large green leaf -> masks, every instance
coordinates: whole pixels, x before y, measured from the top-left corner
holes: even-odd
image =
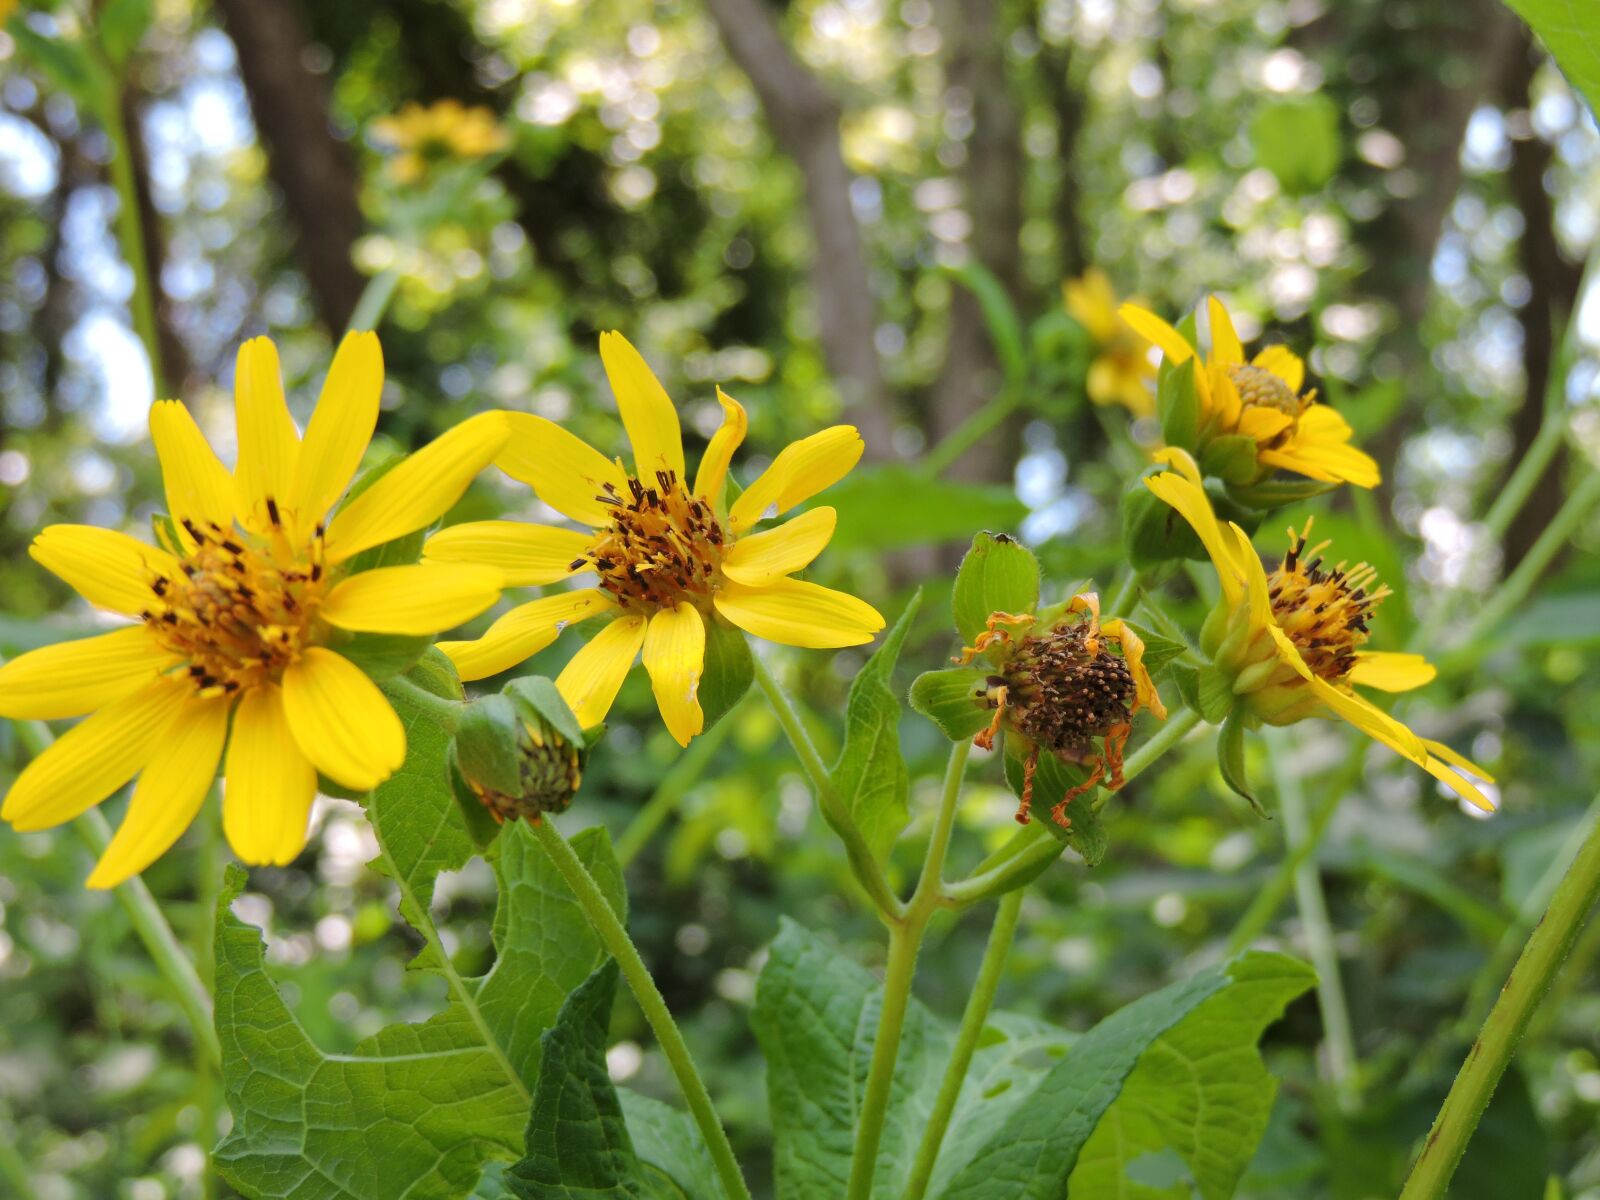
[[[1523,17],[1539,36],[1573,86],[1584,96],[1593,112],[1600,113],[1600,12],[1591,0],[1507,0],[1509,7]]]
[[[397,703],[408,730],[408,758],[403,770],[371,795],[367,807],[385,854],[379,862],[400,887],[402,912],[435,950],[423,960],[448,976],[452,996],[443,1011],[424,1023],[388,1026],[347,1054],[328,1055],[310,1041],[266,973],[260,932],[232,915],[229,906],[247,881],[243,870],[231,868],[216,918],[216,1023],[224,1054],[223,1077],[235,1126],[214,1155],[220,1171],[244,1196],[340,1200],[447,1200],[472,1191],[486,1162],[519,1157],[531,1090],[538,1075],[541,1035],[553,1022],[566,995],[586,979],[604,955],[585,918],[525,824],[509,824],[490,851],[501,894],[494,923],[495,965],[483,977],[462,979],[444,961],[428,910],[437,874],[465,864],[473,848],[445,778],[445,736],[418,711]],[[625,904],[621,876],[604,831],[585,831],[572,842],[618,912]]]
[[[1295,194],[1307,194],[1321,190],[1337,171],[1341,159],[1340,118],[1338,107],[1320,92],[1306,96],[1274,101],[1258,110],[1250,126],[1250,139],[1259,163],[1273,174],[1286,191]]]
[[[972,645],[993,613],[1002,612],[1017,614],[1035,611],[1039,603],[1040,571],[1037,559],[1029,549],[1009,535],[984,532],[975,537],[958,570],[953,593],[953,616],[958,631],[968,645]]]
[[[908,797],[909,777],[899,743],[900,704],[891,677],[920,601],[920,591],[914,595],[887,636],[853,680],[847,701],[845,744],[832,770],[835,784],[847,808],[875,855],[884,860],[909,821]]]
[[[1307,966],[1276,954],[1250,953],[1142,998],[1112,1015],[1073,1043],[1071,1050],[1030,1089],[1008,1087],[1009,1112],[998,1106],[984,1117],[994,1131],[980,1147],[963,1141],[946,1144],[940,1161],[958,1164],[948,1185],[936,1193],[943,1200],[986,1200],[1001,1194],[1012,1200],[1058,1200],[1063,1195],[1157,1197],[1192,1194],[1150,1184],[1162,1162],[1181,1161],[1206,1200],[1229,1195],[1264,1129],[1274,1089],[1254,1046],[1262,1031],[1314,978]]]
[[[905,465],[887,464],[860,468],[829,491],[826,498],[838,513],[836,531],[830,544],[831,550],[877,550],[915,545],[939,544],[967,539],[975,527],[1015,528],[1029,511],[1011,487],[995,484],[979,484],[931,478]]]
[[[751,1020],[767,1064],[767,1087],[775,1140],[775,1179],[777,1200],[811,1200],[844,1195],[849,1174],[855,1121],[871,1057],[882,987],[871,975],[802,927],[784,918],[760,977]],[[873,1196],[882,1200],[898,1197],[907,1180],[910,1164],[928,1117],[950,1047],[950,1035],[914,1000],[907,1014],[878,1161]]]

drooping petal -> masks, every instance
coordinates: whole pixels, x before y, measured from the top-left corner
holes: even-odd
[[[283,503],[294,526],[297,541],[320,523],[348,487],[361,463],[376,426],[384,375],[382,352],[377,336],[370,332],[351,332],[344,337],[335,356],[305,434],[295,466],[291,488]]]
[[[556,679],[557,688],[572,710],[582,728],[588,729],[601,723],[607,714],[645,640],[647,627],[646,618],[639,615],[627,615],[612,620],[575,654]]]
[[[192,690],[182,681],[159,676],[139,690],[94,713],[61,736],[18,775],[0,808],[0,817],[24,832],[51,828],[75,818],[116,791],[146,764],[177,710]]]
[[[1131,303],[1124,303],[1117,310],[1122,320],[1141,336],[1161,349],[1168,362],[1175,367],[1195,356],[1195,351],[1186,338],[1174,327],[1154,313]]]
[[[156,401],[149,411],[149,428],[161,467],[169,514],[180,524],[186,520],[215,524],[226,531],[232,529],[235,495],[233,479],[212,450],[186,407],[177,401]]]
[[[718,386],[717,397],[723,411],[723,421],[711,439],[697,471],[693,490],[694,494],[716,506],[720,506],[728,470],[732,456],[745,437],[748,429],[748,417],[743,407]]]
[[[1481,811],[1491,813],[1497,810],[1495,803],[1477,787],[1467,775],[1452,768],[1445,760],[1430,753],[1424,767],[1430,774]],[[1424,745],[1432,751],[1442,748],[1440,743],[1425,741]]]
[[[864,450],[864,443],[855,427],[842,425],[832,427],[790,444],[781,451],[767,469],[734,501],[729,514],[729,525],[736,534],[762,520],[778,516],[841,480],[858,462]]]
[[[425,560],[442,563],[467,563],[491,566],[502,574],[504,587],[542,585],[562,580],[575,572],[574,563],[583,558],[594,540],[594,534],[529,523],[501,520],[487,520],[452,525],[431,536],[423,547]]]
[[[1280,658],[1287,663],[1304,679],[1332,713],[1418,765],[1426,765],[1427,753],[1420,739],[1405,725],[1348,689],[1331,684],[1313,673],[1288,635],[1274,623],[1267,630],[1276,642]]]
[[[1488,783],[1495,783],[1495,777],[1480,765],[1460,754],[1444,743],[1429,739],[1423,739],[1423,744],[1430,754],[1463,771],[1467,772]]]
[[[722,561],[723,572],[728,578],[747,585],[760,585],[791,574],[810,564],[828,543],[834,533],[837,518],[836,509],[824,506],[810,510],[778,527],[739,538]]]
[[[1305,366],[1303,360],[1284,345],[1278,344],[1265,347],[1252,359],[1252,364],[1278,375],[1292,392],[1298,395],[1303,387],[1305,376]]]
[[[1230,604],[1237,604],[1243,593],[1243,583],[1234,548],[1229,543],[1202,488],[1188,476],[1191,472],[1197,477],[1199,472],[1187,454],[1171,449],[1157,453],[1157,458],[1169,463],[1175,469],[1144,479],[1149,490],[1179,513],[1192,527],[1205,547],[1215,566],[1224,595]]]
[[[132,616],[147,610],[157,600],[152,588],[158,578],[175,579],[181,572],[179,561],[172,555],[118,531],[91,526],[66,524],[48,526],[37,535],[29,549],[31,557],[69,584],[92,605]]]
[[[113,703],[151,681],[162,670],[177,660],[157,643],[146,626],[138,624],[108,633],[44,647],[30,652],[0,666],[0,717],[49,720],[82,715]]]
[[[114,837],[86,882],[89,888],[112,888],[144,870],[176,842],[201,808],[217,772],[227,734],[229,712],[234,703],[231,695],[205,698],[190,695],[172,718],[137,780],[127,812]]]
[[[1211,361],[1223,365],[1235,365],[1244,363],[1243,347],[1231,318],[1224,304],[1216,296],[1209,296],[1206,300],[1211,342]]]
[[[1103,634],[1121,646],[1128,670],[1135,686],[1135,702],[1130,710],[1136,714],[1140,708],[1146,708],[1158,719],[1167,720],[1168,712],[1143,661],[1145,647],[1142,639],[1134,630],[1119,619],[1112,619],[1103,623],[1101,627]]]
[[[476,640],[439,642],[439,647],[452,661],[463,680],[470,681],[489,677],[519,664],[554,642],[562,630],[572,624],[615,608],[615,603],[607,594],[596,589],[582,589],[549,596],[513,608],[494,622],[484,634]]]
[[[361,551],[418,530],[439,518],[459,500],[474,477],[493,461],[504,445],[510,431],[502,412],[487,412],[468,418],[407,457],[349,503],[333,519],[327,530],[326,551],[330,563],[342,561]]]
[[[650,620],[643,646],[642,656],[662,718],[672,736],[683,747],[704,728],[704,714],[696,695],[704,667],[705,629],[701,614],[689,603],[683,600],[675,609],[658,611]]]
[[[237,856],[249,865],[285,865],[294,859],[305,845],[310,809],[317,790],[316,768],[292,735],[284,692],[271,685],[248,692],[239,703],[226,757],[223,820],[225,836]]]
[[[295,743],[320,772],[356,792],[369,790],[389,777],[404,762],[406,742],[403,726],[384,695],[361,669],[331,650],[314,646],[306,649],[299,661],[285,670],[283,677],[283,708]]]
[[[238,350],[235,375],[235,415],[239,451],[235,468],[236,510],[246,526],[258,532],[268,532],[271,524],[267,500],[280,501],[289,494],[300,446],[298,434],[285,402],[278,352],[271,339],[260,337],[245,342]]]
[[[499,597],[503,579],[495,568],[472,565],[423,563],[371,569],[349,577],[334,587],[320,608],[320,616],[329,623],[346,630],[409,635],[426,635],[449,629],[487,610]]]
[[[670,470],[680,482],[685,479],[684,458],[679,419],[670,398],[642,356],[620,333],[609,331],[600,335],[601,358],[634,453],[637,477],[653,487],[657,470]]]
[[[611,508],[599,499],[608,483],[619,495],[627,493],[627,476],[623,468],[556,423],[534,414],[512,412],[505,414],[511,434],[495,462],[507,474],[531,487],[540,500],[565,516],[595,528],[611,523]]]
[[[1420,654],[1365,651],[1356,654],[1356,663],[1347,676],[1348,682],[1389,692],[1405,692],[1424,686],[1436,677],[1437,669]]]
[[[1234,556],[1241,569],[1244,582],[1244,591],[1250,607],[1250,623],[1252,628],[1260,630],[1277,622],[1272,610],[1269,584],[1263,564],[1256,552],[1248,534],[1236,522],[1230,522],[1227,531],[1232,535],[1234,542]]]
[[[734,625],[758,637],[778,643],[809,648],[835,648],[868,643],[885,625],[884,619],[872,606],[849,594],[806,581],[781,579],[754,588],[731,581],[714,595],[716,610]]]

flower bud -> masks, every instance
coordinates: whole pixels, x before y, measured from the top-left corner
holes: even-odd
[[[463,804],[480,804],[497,823],[523,817],[536,824],[543,814],[566,811],[579,788],[588,748],[577,721],[550,681],[540,676],[514,680],[499,694],[476,700],[464,710],[451,745],[452,780]]]

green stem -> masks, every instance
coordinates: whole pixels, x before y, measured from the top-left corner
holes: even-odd
[[[1002,423],[1018,406],[1018,395],[1016,389],[1008,387],[977,409],[924,455],[921,471],[926,478],[937,479],[969,449]]]
[[[1119,585],[1115,593],[1107,603],[1104,610],[1107,616],[1122,616],[1127,615],[1135,597],[1143,583],[1144,577],[1142,572],[1130,569]]]
[[[116,71],[106,62],[100,65],[108,80],[99,107],[98,115],[111,146],[109,169],[111,181],[119,199],[115,225],[119,243],[133,276],[130,310],[135,331],[146,351],[151,371],[154,394],[159,398],[164,394],[165,382],[153,285],[142,221],[137,182],[122,102],[122,87]]]
[[[417,684],[402,674],[392,676],[382,681],[382,688],[404,693],[408,702],[428,711],[447,735],[453,734],[459,722],[465,702],[441,696]]]
[[[1348,1114],[1359,1110],[1360,1100],[1354,1039],[1319,868],[1313,855],[1302,856],[1293,871],[1294,889],[1309,954],[1317,974],[1316,990],[1327,1050],[1327,1072],[1338,1106]],[[1299,778],[1291,767],[1292,743],[1284,731],[1273,730],[1268,737],[1271,767],[1285,828],[1285,839],[1290,852],[1310,841],[1305,797]]]
[[[1001,896],[972,993],[965,1008],[952,1052],[933,1109],[926,1124],[903,1200],[924,1200],[942,1144],[988,1015],[993,1003],[1018,924],[1024,891],[1019,887]]]
[[[971,744],[964,740],[953,743],[947,766],[940,803],[919,880],[902,918],[889,924],[889,949],[882,1000],[865,1091],[857,1124],[856,1137],[846,1195],[847,1200],[870,1200],[906,1012],[910,1001],[917,957],[929,920],[941,905],[943,872]]]
[[[1460,1159],[1529,1022],[1570,951],[1600,893],[1600,823],[1594,823],[1537,925],[1533,930],[1457,1076],[1401,1194],[1401,1200],[1430,1200],[1444,1195]]]
[[[400,275],[398,269],[389,267],[370,277],[349,319],[347,331],[376,331],[396,290]]]
[[[736,708],[724,715],[716,725],[693,740],[661,778],[649,801],[640,809],[615,843],[614,849],[619,865],[626,869],[675,810],[689,790],[699,779],[732,730],[737,712]]]
[[[1559,406],[1552,412],[1548,406],[1540,428],[1511,475],[1502,487],[1481,523],[1495,542],[1499,542],[1560,449],[1565,437],[1567,424],[1563,407]],[[1551,376],[1551,387],[1559,397],[1566,384],[1567,376],[1566,364],[1561,362]]]
[[[542,820],[533,827],[539,841],[585,913],[592,928],[616,962],[646,1018],[679,1083],[692,1116],[702,1134],[729,1200],[749,1200],[750,1194],[726,1134],[682,1036],[662,996],[625,927],[576,853],[550,820]]]
[[[890,888],[882,869],[849,811],[794,705],[758,654],[753,656],[755,679],[766,697],[811,782],[823,817],[843,843],[853,872],[882,917],[890,923],[902,919],[905,908]]]

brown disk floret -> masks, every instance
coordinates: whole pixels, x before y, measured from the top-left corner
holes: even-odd
[[[574,560],[573,570],[591,566],[600,576],[600,586],[624,607],[635,606],[651,610],[675,607],[681,600],[709,596],[719,575],[724,535],[711,505],[688,492],[672,470],[657,471],[653,488],[630,476],[626,495],[607,482],[599,499],[611,509],[612,522],[582,559]]]
[[[1307,549],[1311,521],[1300,533],[1290,530],[1290,548],[1281,566],[1268,577],[1268,592],[1275,620],[1293,642],[1310,670],[1323,680],[1336,681],[1347,675],[1356,662],[1356,653],[1369,637],[1369,620],[1376,605],[1392,592],[1386,585],[1376,586],[1376,570],[1364,562],[1349,568],[1344,561],[1324,570],[1321,554],[1328,542]]]

